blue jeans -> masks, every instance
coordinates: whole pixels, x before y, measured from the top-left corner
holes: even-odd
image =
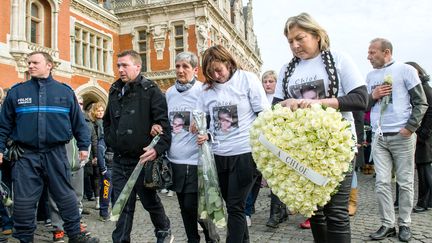
[[[168,231],[170,228],[170,222],[165,213],[164,208],[159,197],[156,192],[156,190],[150,189],[144,187],[144,171],[141,172],[125,206],[116,224],[116,226],[112,234],[112,239],[114,243],[120,243],[130,242],[130,235],[133,224],[133,220],[137,196],[137,194],[145,210],[149,212],[151,221],[155,227],[155,235],[157,235],[159,231]],[[127,182],[135,167],[139,159],[137,158],[127,158],[115,156],[113,166],[112,183],[113,187],[114,199],[116,201]]]
[[[250,216],[249,217],[255,212],[255,203],[259,193],[261,186],[262,176],[261,172],[257,169],[256,168],[255,175],[256,177],[253,185],[247,197],[246,201],[245,212],[246,216]]]
[[[7,210],[4,205],[3,202],[0,201],[0,213],[2,225],[2,229],[5,230],[14,228],[13,227],[13,222],[12,215],[10,215],[7,211]]]
[[[103,175],[101,173],[101,177],[99,181],[100,187],[100,216],[105,217],[109,216],[108,208],[109,210],[109,204],[111,199],[112,189],[112,181],[111,176],[112,170],[107,168],[107,172]]]
[[[352,179],[351,188],[357,188],[358,184],[357,177],[355,170],[354,169]]]
[[[416,139],[416,135],[414,134],[407,138],[398,133],[397,135],[389,136],[375,136],[372,151],[375,165],[376,179],[376,190],[381,221],[382,225],[388,227],[393,227],[395,223],[395,216],[392,195],[392,186],[391,182],[393,166],[396,174],[396,179],[399,186],[399,226],[408,226],[411,222],[411,211],[413,207],[414,189],[414,156]]]

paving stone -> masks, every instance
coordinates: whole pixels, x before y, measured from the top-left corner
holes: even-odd
[[[281,224],[279,228],[275,229],[266,227],[265,224],[269,216],[270,201],[268,188],[263,188],[260,193],[255,206],[257,211],[252,217],[252,227],[249,228],[251,242],[255,243],[278,242],[313,242],[311,231],[298,228],[305,219],[302,215],[290,215],[289,220]],[[381,226],[378,213],[376,196],[374,190],[374,185],[375,179],[370,175],[364,175],[358,172],[359,186],[359,205],[357,213],[351,220],[352,242],[370,242],[369,235]],[[134,225],[131,236],[133,243],[140,243],[155,242],[154,230],[147,212],[143,210],[141,204],[137,202],[134,220]],[[92,232],[92,235],[99,237],[102,242],[111,242],[111,234],[115,225],[113,222],[102,222],[98,220],[98,211],[94,209],[94,202],[89,202],[85,201],[84,205],[91,210],[91,215],[84,215],[83,219],[88,225],[88,230]],[[168,197],[164,194],[159,194],[162,200],[167,214],[171,222],[173,235],[175,236],[175,242],[186,242],[186,238],[180,213],[178,202],[176,197]],[[422,213],[412,213],[412,223],[411,228],[413,232],[413,239],[409,242],[432,242],[432,232],[431,228],[432,220],[432,209]],[[44,227],[43,224],[38,224],[38,228],[35,234],[35,242],[51,242],[52,236],[48,228]],[[399,242],[397,236],[388,238],[379,242],[387,243],[392,242]],[[218,230],[223,243],[226,236],[225,230]],[[200,232],[202,243],[205,236]],[[13,238],[9,242],[18,242]]]

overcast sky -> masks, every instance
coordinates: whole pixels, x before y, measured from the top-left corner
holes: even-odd
[[[263,61],[262,72],[272,69],[278,73],[282,66],[292,58],[288,43],[283,34],[284,25],[288,17],[296,15],[302,12],[307,12],[325,28],[330,37],[331,49],[344,52],[351,56],[356,63],[364,77],[372,68],[366,57],[370,39],[377,37],[383,37],[389,39],[393,45],[393,58],[399,61],[417,61],[428,73],[432,73],[432,5],[431,0],[295,0],[253,0],[254,28]],[[245,5],[249,0],[243,0]]]

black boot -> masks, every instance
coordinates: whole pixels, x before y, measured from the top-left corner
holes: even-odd
[[[272,202],[271,204],[270,213],[270,217],[265,225],[272,228],[278,228],[278,226],[280,222],[280,205]]]
[[[98,243],[100,242],[98,238],[92,237],[89,236],[84,233],[80,233],[80,234],[74,236],[69,239],[69,243]]]
[[[280,206],[279,214],[280,213],[279,223],[281,223],[287,220],[288,220],[289,215],[288,214],[287,210],[286,205],[282,203]]]
[[[311,229],[315,243],[327,243],[327,225],[325,221],[324,216],[320,215],[316,215],[310,218],[310,223]]]

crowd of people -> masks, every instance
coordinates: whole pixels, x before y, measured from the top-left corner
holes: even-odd
[[[220,190],[227,211],[227,243],[249,242],[249,229],[255,209],[254,205],[261,187],[266,186],[265,179],[257,168],[251,153],[249,130],[258,114],[274,105],[279,104],[294,111],[318,104],[337,109],[351,125],[351,132],[357,143],[356,156],[351,162],[353,169],[347,172],[327,204],[316,211],[299,227],[311,230],[315,242],[351,242],[350,216],[356,213],[358,199],[356,171],[360,168],[368,175],[371,167],[376,179],[375,185],[381,223],[378,230],[370,234],[371,240],[381,240],[397,234],[400,241],[406,242],[411,239],[411,212],[423,212],[432,206],[432,106],[432,91],[426,71],[416,62],[399,63],[392,58],[393,48],[389,39],[375,38],[370,43],[367,57],[374,69],[364,79],[352,59],[344,53],[331,50],[328,33],[307,12],[288,18],[283,28],[293,56],[277,75],[272,69],[263,73],[261,80],[253,73],[243,70],[225,47],[218,45],[210,47],[202,54],[201,65],[204,81],[197,80],[200,60],[195,54],[187,51],[177,54],[175,59],[176,81],[164,94],[155,83],[141,74],[141,55],[130,49],[117,54],[118,79],[111,85],[107,104],[97,102],[84,109],[84,99],[76,96],[70,87],[54,79],[51,73],[55,63],[50,55],[39,51],[28,54],[28,69],[31,79],[17,84],[7,90],[7,95],[0,88],[0,157],[2,188],[14,196],[12,211],[0,200],[3,235],[11,234],[21,242],[33,242],[37,219],[41,219],[53,228],[53,242],[64,242],[65,233],[71,243],[91,243],[100,241],[88,232],[81,216],[86,213],[81,200],[94,201],[102,222],[109,219],[110,207],[116,202],[138,163],[144,164],[164,155],[170,162],[173,172],[173,186],[167,189],[171,195],[176,194],[188,243],[200,243],[199,226],[203,231],[205,242],[220,242],[220,238],[209,223],[204,221],[198,216],[199,146],[207,142],[211,144]],[[142,170],[112,233],[112,242],[130,242],[137,198],[149,214],[157,243],[174,241],[170,223],[157,190],[144,186]],[[271,193],[268,227],[276,228],[293,213],[275,194]],[[197,134],[192,115],[194,110],[202,111],[207,115],[208,134]],[[398,218],[396,222],[391,182],[394,177],[397,183]],[[416,166],[419,180],[419,198],[414,207],[414,170]],[[156,135],[160,138],[154,147],[148,146]]]

